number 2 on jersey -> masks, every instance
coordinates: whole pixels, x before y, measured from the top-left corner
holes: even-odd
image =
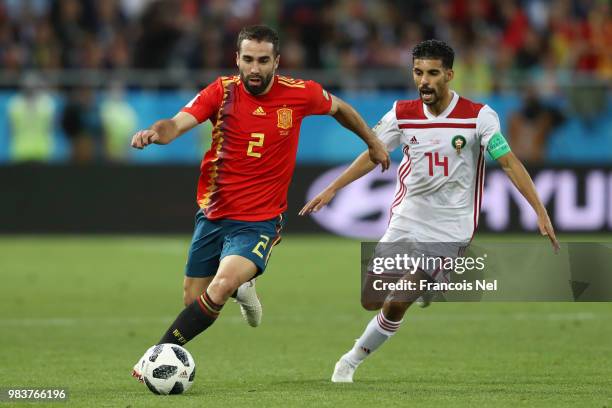
[[[429,169],[429,175],[432,176],[434,175],[434,168],[433,170],[434,165],[437,167],[443,167],[444,171],[444,176],[448,176],[448,157],[443,156],[443,160],[440,160],[440,156],[438,152],[433,153],[429,152],[426,152],[425,155],[428,159]]]
[[[250,141],[248,147],[247,152],[247,156],[251,156],[253,157],[260,158],[261,157],[261,153],[253,151],[254,146],[255,147],[262,147],[264,142],[264,137],[266,136],[262,133],[251,133],[251,138],[254,138],[258,140],[254,140]]]

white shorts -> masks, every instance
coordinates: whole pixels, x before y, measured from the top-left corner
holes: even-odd
[[[420,234],[402,229],[397,228],[394,224],[392,219],[391,223],[377,246],[376,251],[377,256],[394,256],[398,253],[405,254],[415,259],[420,257],[422,260],[418,268],[433,280],[437,282],[449,282],[452,270],[445,269],[441,266],[447,258],[456,258],[463,255],[469,243],[464,242],[460,243],[454,242],[434,242],[427,240]]]

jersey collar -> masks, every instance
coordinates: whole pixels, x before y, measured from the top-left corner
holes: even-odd
[[[453,95],[451,101],[445,110],[438,115],[436,116],[434,115],[428,110],[427,105],[426,106],[423,102],[423,111],[427,119],[434,119],[445,118],[453,111],[457,104],[459,97],[459,95],[455,92],[451,90],[450,91]]]

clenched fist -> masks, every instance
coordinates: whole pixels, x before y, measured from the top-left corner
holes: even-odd
[[[131,142],[131,146],[138,149],[142,149],[147,146],[151,144],[156,143],[160,141],[160,136],[156,131],[148,129],[149,130],[142,130],[137,132],[133,137]]]

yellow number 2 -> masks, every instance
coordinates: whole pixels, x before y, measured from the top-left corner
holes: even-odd
[[[254,147],[262,147],[264,142],[264,137],[266,136],[262,133],[252,133],[251,136],[252,138],[256,138],[257,140],[250,141],[249,144],[247,152],[247,156],[251,156],[253,157],[260,158],[261,157],[261,153],[252,151]]]
[[[252,252],[259,256],[261,258],[263,258],[263,254],[262,254],[261,250],[265,251],[269,243],[270,239],[269,237],[264,235],[260,235],[261,241],[259,241],[253,249]]]

